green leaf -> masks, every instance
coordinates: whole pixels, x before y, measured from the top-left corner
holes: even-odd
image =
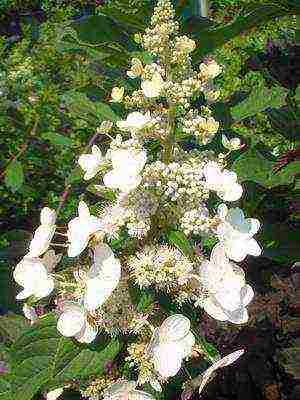
[[[194,252],[193,248],[184,233],[179,231],[171,231],[168,235],[168,242],[176,247],[185,255],[189,257],[189,256],[193,256]]]
[[[103,15],[93,15],[78,21],[73,22],[73,26],[77,32],[79,40],[91,44],[97,44],[105,42],[122,42],[126,41],[127,37],[124,27],[122,27],[114,22],[112,19],[107,16]]]
[[[14,192],[18,191],[22,186],[24,182],[24,176],[23,167],[21,162],[17,160],[11,162],[8,166],[5,173],[5,182],[6,186]]]
[[[14,314],[7,314],[9,315],[1,316],[0,319],[0,332],[2,337],[13,343],[27,330],[30,326],[26,318],[20,315]]]
[[[231,114],[234,122],[238,122],[244,119],[255,115],[260,112],[264,111],[268,108],[277,108],[282,106],[285,102],[285,98],[287,94],[287,90],[279,86],[277,86],[270,89],[266,87],[257,88],[250,93],[249,97],[240,103],[231,108]]]
[[[10,389],[11,391],[11,385],[9,380],[7,376],[5,374],[4,376],[0,376],[0,400],[10,400],[12,399]]]
[[[299,138],[300,122],[299,118],[296,118],[294,114],[286,107],[279,109],[272,109],[267,112],[267,115],[270,121],[272,128],[288,139],[293,140]]]
[[[300,163],[296,161],[289,164],[279,172],[275,173],[273,170],[277,162],[266,158],[256,149],[252,148],[240,156],[233,164],[232,169],[237,173],[240,182],[247,181],[255,182],[269,189],[281,185],[288,185],[294,182],[295,178],[300,172]]]
[[[117,121],[119,118],[110,107],[106,104],[99,102],[94,102],[88,99],[88,97],[83,93],[73,91],[69,91],[62,96],[62,99],[66,105],[74,114],[78,114],[79,117],[88,120],[91,118],[93,118],[100,122],[104,120]]]
[[[276,17],[281,17],[287,15],[300,14],[300,6],[296,2],[288,1],[274,1],[274,3],[256,5],[258,4],[256,2],[250,3],[248,6],[249,11],[242,15],[238,15],[233,22],[225,26],[212,28],[205,30],[201,29],[198,33],[195,26],[194,37],[199,39],[199,45],[193,53],[194,62],[200,62],[203,57],[242,33],[249,31],[251,29],[269,21]]]
[[[14,400],[30,400],[37,393],[41,386],[51,382],[58,384],[75,379],[85,379],[101,375],[104,371],[106,362],[113,360],[119,352],[121,347],[118,340],[107,340],[103,339],[102,343],[98,343],[91,345],[85,345],[77,343],[71,339],[61,336],[58,332],[56,326],[56,318],[50,314],[41,319],[34,327],[26,331],[14,344],[11,348],[12,362],[12,392]]]
[[[53,132],[43,132],[41,135],[42,139],[49,141],[52,145],[59,146],[63,146],[70,147],[74,144],[73,143],[72,139],[63,135]]]

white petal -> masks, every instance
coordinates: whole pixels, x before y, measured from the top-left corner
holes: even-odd
[[[155,370],[163,377],[167,378],[168,377],[175,376],[181,368],[182,358],[182,352],[180,346],[177,342],[169,342],[160,345],[154,349],[153,354],[153,361]]]
[[[189,333],[190,327],[190,323],[189,319],[181,314],[175,314],[165,319],[160,328],[160,333],[159,331],[160,339],[163,340],[178,340],[183,338]]]
[[[86,323],[85,312],[79,304],[68,302],[63,312],[58,320],[57,327],[58,330],[63,336],[70,337],[74,336],[81,332],[84,327]]]
[[[94,266],[91,270],[92,277],[87,280],[86,287],[86,292],[84,300],[85,307],[90,311],[92,311],[96,309],[104,303],[110,296],[113,291],[117,286],[119,282],[121,275],[121,268],[119,260],[113,256],[109,256],[108,258],[103,259],[100,265],[98,259],[95,264],[97,268],[96,270]],[[98,273],[95,277],[95,272]]]
[[[222,368],[231,364],[237,360],[244,352],[244,350],[238,350],[228,355],[214,363],[211,367],[206,370],[202,376],[202,380],[199,387],[199,393],[200,395],[202,391],[205,386],[209,380],[211,376],[217,369]]]
[[[31,321],[36,321],[38,318],[35,308],[25,303],[23,306],[23,311],[25,318],[26,318]]]
[[[38,283],[36,289],[34,290],[34,294],[37,299],[40,299],[49,296],[54,289],[54,280],[50,277],[47,278],[49,279],[43,280],[43,281]]]
[[[154,378],[152,378],[149,382],[151,386],[154,390],[158,392],[162,392],[162,387],[158,379]]]
[[[63,394],[64,388],[59,388],[55,389],[51,391],[46,394],[46,400],[56,400]]]
[[[252,238],[253,239],[248,240],[247,243],[247,250],[248,254],[252,255],[253,256],[259,256],[262,252],[262,250],[256,240]]]
[[[90,217],[90,214],[89,209],[87,205],[84,201],[80,201],[78,207],[78,214],[81,219],[88,218]]]
[[[128,400],[155,400],[155,397],[150,394],[143,391],[138,390],[134,390],[130,392],[129,393]],[[121,398],[119,399],[121,400]]]
[[[245,285],[241,290],[241,297],[243,305],[246,306],[251,302],[254,296],[254,292],[251,286],[249,285]]]
[[[54,235],[56,229],[55,225],[40,225],[36,230],[34,234],[34,236],[30,244],[29,248],[28,257],[32,257],[33,258],[38,257],[43,254],[47,250]]]
[[[41,225],[54,225],[56,221],[56,214],[55,210],[53,210],[47,207],[44,207],[41,211],[40,217]]]
[[[29,297],[33,294],[32,288],[24,288],[24,290],[23,290],[16,295],[16,299],[19,300],[23,300]]]
[[[217,192],[218,195],[222,200],[230,202],[232,201],[236,201],[240,199],[243,193],[243,187],[237,183],[227,187],[226,190],[219,192]]]
[[[210,297],[204,300],[203,307],[207,314],[208,314],[213,318],[217,320],[223,321],[227,321],[228,319],[228,315],[223,311],[221,306],[215,302],[214,302],[213,298]]]
[[[98,329],[87,322],[86,323],[84,327],[84,328],[79,334],[75,335],[76,340],[81,343],[89,343],[93,342],[97,335],[98,331]]]
[[[184,358],[190,356],[192,352],[192,349],[195,343],[195,337],[192,332],[189,332],[184,338],[180,340],[180,345],[182,349],[182,357]]]

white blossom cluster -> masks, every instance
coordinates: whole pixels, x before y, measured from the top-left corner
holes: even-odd
[[[169,0],[158,0],[149,29],[140,37],[144,50],[152,54],[152,62],[146,65],[138,58],[132,58],[127,73],[128,79],[136,79],[140,88],[129,95],[122,86],[112,89],[111,101],[123,104],[125,109],[132,108],[125,118],[116,122],[104,121],[98,131],[112,138],[106,154],[96,145],[77,159],[85,180],[91,180],[99,192],[111,194],[114,200],[95,215],[84,201],[79,202],[78,215],[69,222],[65,230],[56,226],[56,212],[46,206],[41,212],[40,225],[35,232],[27,253],[14,269],[14,279],[22,288],[16,299],[28,301],[24,306],[24,313],[34,324],[38,318],[35,308],[40,300],[51,296],[56,304],[57,328],[62,335],[83,343],[90,343],[101,333],[134,335],[137,341],[128,347],[128,361],[139,370],[137,381],[126,381],[119,376],[112,380],[94,381],[84,392],[89,399],[119,400],[124,399],[155,399],[152,395],[137,388],[145,383],[150,383],[155,390],[160,391],[167,379],[178,374],[185,359],[192,357],[196,342],[189,319],[181,314],[170,315],[159,324],[162,315],[156,312],[159,304],[152,304],[146,316],[133,303],[129,289],[133,284],[142,290],[164,291],[179,303],[188,302],[201,307],[213,318],[237,324],[245,323],[248,319],[247,307],[254,295],[253,289],[246,283],[244,271],[235,263],[243,261],[247,255],[259,256],[262,250],[254,238],[260,227],[258,219],[246,218],[239,206],[224,204],[238,201],[244,193],[236,174],[227,168],[226,156],[219,157],[211,150],[195,150],[188,152],[181,147],[181,138],[187,136],[196,139],[200,145],[208,145],[219,130],[219,123],[213,117],[208,105],[217,98],[213,81],[221,72],[221,68],[212,60],[205,60],[195,72],[192,67],[190,56],[197,44],[187,37],[178,35],[179,27],[174,18],[175,13]],[[244,352],[238,351],[218,361],[199,378],[191,383],[201,391],[212,373],[218,368],[231,364]],[[191,249],[187,254],[167,242],[170,230],[185,233]],[[65,249],[73,267],[55,271],[63,255],[54,253],[56,246]],[[242,147],[239,139],[229,139],[223,135],[222,143],[229,153]],[[216,244],[208,257],[206,248],[200,255],[197,251],[205,238],[212,238]],[[206,97],[207,105],[197,110],[193,104],[194,98],[202,92]],[[47,399],[55,399],[62,393],[63,387],[47,394]],[[114,240],[120,238],[130,245],[116,249]],[[156,327],[149,321],[154,317]]]

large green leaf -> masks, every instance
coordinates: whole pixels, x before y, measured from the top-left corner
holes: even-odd
[[[23,184],[24,180],[24,176],[23,167],[21,162],[17,160],[15,160],[9,164],[5,172],[5,182],[6,186],[14,192],[15,192],[21,188]]]
[[[285,98],[287,94],[287,90],[280,86],[276,86],[271,89],[264,87],[257,88],[250,93],[249,97],[248,97],[240,103],[231,108],[231,115],[234,122],[238,122],[244,119],[252,116],[269,108],[278,108],[285,104]]]
[[[248,5],[248,12],[241,15],[237,16],[233,22],[225,26],[212,28],[206,30],[194,31],[194,37],[199,40],[199,45],[193,54],[194,61],[200,62],[203,57],[229,41],[235,37],[261,24],[271,20],[276,17],[281,17],[290,14],[300,14],[300,6],[298,1],[291,0],[293,1],[278,1],[271,3],[258,5],[254,2]]]
[[[43,132],[41,135],[41,137],[45,140],[49,141],[52,145],[58,146],[62,146],[69,147],[73,145],[73,143],[72,139],[63,135],[59,134],[55,132]]]
[[[68,91],[62,98],[62,99],[66,105],[72,112],[85,119],[93,118],[100,122],[104,120],[117,121],[118,119],[117,115],[114,112],[108,105],[100,102],[93,102],[83,93],[72,91]]]
[[[120,345],[119,341],[115,339],[107,340],[103,339],[102,343],[97,343],[93,345],[85,345],[79,344],[71,339],[61,336],[56,329],[56,318],[50,314],[40,320],[38,324],[24,333],[14,344],[11,349],[12,363],[12,384],[11,395],[14,400],[30,400],[38,392],[42,385],[53,382],[57,384],[74,379],[86,379],[96,375],[103,373],[106,362],[113,360],[120,351]]]
[[[290,184],[294,181],[296,176],[300,174],[300,163],[296,161],[289,164],[281,171],[276,173],[272,170],[276,164],[276,161],[272,161],[264,157],[264,155],[256,149],[252,148],[240,156],[233,164],[232,168],[238,175],[240,182],[247,181],[255,182],[267,188],[270,188],[281,185],[286,185]]]

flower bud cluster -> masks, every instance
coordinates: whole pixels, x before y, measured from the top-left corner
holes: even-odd
[[[179,280],[189,274],[193,269],[193,263],[178,250],[166,245],[158,246],[145,247],[144,250],[129,258],[128,265],[132,276],[137,284],[142,288],[153,286],[159,290],[164,290],[169,292],[173,289],[177,289]]]

